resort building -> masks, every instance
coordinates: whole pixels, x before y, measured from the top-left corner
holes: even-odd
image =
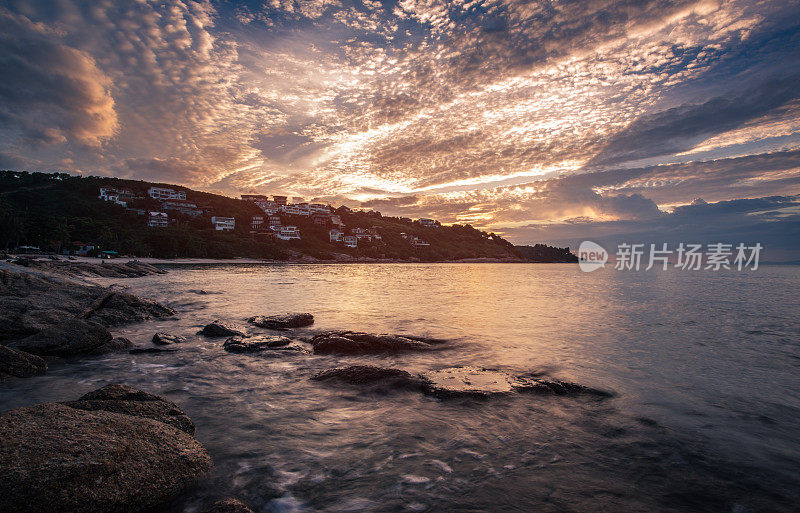
[[[274,215],[272,215],[268,217],[268,226],[280,226],[281,224],[281,220],[280,216]]]
[[[252,230],[256,231],[261,230],[265,223],[263,216],[252,216],[250,225],[251,229]]]
[[[168,226],[169,222],[167,213],[163,212],[150,211],[148,215],[148,226],[156,228],[164,228]]]
[[[329,222],[329,217],[327,216],[316,214],[312,214],[312,221],[313,221],[315,225],[322,226],[328,226]]]
[[[368,241],[372,241],[372,235],[368,229],[362,228],[354,228],[349,232],[359,240],[363,239]]]
[[[100,187],[99,192],[99,199],[112,202],[122,206],[127,207],[132,200],[137,199],[133,191],[126,189],[118,189],[111,187]]]
[[[235,218],[229,217],[223,217],[215,216],[211,218],[212,223],[216,230],[221,231],[230,231],[234,230],[235,226]]]
[[[260,201],[269,201],[268,197],[266,195],[248,194],[243,194],[242,196],[241,194],[241,199],[245,201],[259,202]]]
[[[340,216],[338,215],[331,215],[330,217],[330,221],[331,225],[340,229],[344,229],[345,225],[342,221]]]
[[[440,225],[441,224],[437,221],[432,219],[424,218],[420,218],[417,222],[421,225],[425,227],[435,227]]]
[[[148,195],[152,198],[158,200],[186,200],[186,195],[185,191],[177,191],[171,188],[167,188],[151,187],[148,191]]]
[[[354,236],[350,235],[348,236],[344,236],[342,239],[344,243],[345,247],[349,247],[353,248],[357,247],[357,243],[358,239]]]
[[[300,233],[296,226],[282,226],[278,227],[277,238],[281,240],[301,240]]]
[[[308,205],[311,214],[330,214],[331,210],[328,205],[322,204],[313,203]]]
[[[286,205],[287,203],[288,197],[286,196],[277,196],[273,195],[273,200],[276,204],[281,205]]]
[[[337,229],[333,229],[329,230],[329,238],[330,242],[341,242],[344,234],[341,230]]]
[[[162,210],[172,210],[195,217],[202,214],[202,210],[199,209],[196,204],[187,201],[177,200],[170,200],[161,202]]]

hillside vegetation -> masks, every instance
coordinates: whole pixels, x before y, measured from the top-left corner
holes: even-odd
[[[512,260],[522,257],[511,243],[496,235],[477,230],[468,225],[424,227],[414,221],[340,207],[336,211],[346,226],[346,232],[356,227],[376,229],[382,240],[360,241],[358,248],[346,248],[339,243],[329,243],[328,228],[315,225],[309,217],[281,214],[283,224],[298,226],[303,240],[289,241],[274,240],[262,234],[250,234],[250,218],[263,213],[254,203],[168,184],[100,177],[80,177],[58,173],[54,174],[0,171],[0,247],[8,249],[24,245],[40,247],[44,251],[62,252],[78,242],[96,245],[101,249],[132,256],[222,258],[239,257],[285,259],[307,256],[324,259],[367,257],[415,261],[445,261],[462,259],[485,258]],[[100,186],[130,189],[143,197],[152,185],[186,191],[188,200],[219,216],[235,217],[236,229],[232,232],[214,231],[209,213],[194,218],[170,212],[170,225],[165,228],[148,228],[146,218],[121,206],[98,199]],[[134,201],[131,206],[138,209],[160,210],[159,202],[148,198]],[[410,241],[414,237],[426,241],[429,246],[414,246]]]

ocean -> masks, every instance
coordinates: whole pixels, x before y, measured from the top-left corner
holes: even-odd
[[[70,400],[110,382],[124,383],[162,395],[178,404],[197,423],[197,438],[207,446],[216,467],[205,481],[172,504],[170,511],[193,513],[208,498],[238,497],[258,512],[403,512],[407,511],[522,512],[797,512],[800,497],[800,266],[763,266],[755,271],[616,271],[608,268],[585,274],[570,264],[258,264],[174,266],[168,274],[99,282],[127,286],[131,292],[165,303],[178,311],[176,318],[126,326],[112,332],[147,347],[156,330],[188,337],[175,353],[129,355],[120,353],[53,366],[46,376],[0,383],[1,410],[47,401]],[[217,318],[244,323],[247,317],[288,311],[311,312],[316,324],[294,332],[294,337],[331,329],[423,335],[450,340],[447,350],[371,356],[227,353],[222,341],[195,334],[201,327]],[[361,363],[400,368],[412,373],[458,365],[476,366],[571,381],[614,393],[610,399],[522,394],[488,398],[437,399],[411,391],[336,385],[309,380],[319,370]]]

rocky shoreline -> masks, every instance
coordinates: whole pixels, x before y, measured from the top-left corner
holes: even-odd
[[[454,366],[420,372],[351,361],[352,357],[452,350],[457,347],[451,341],[405,334],[377,334],[344,330],[313,331],[314,315],[306,312],[258,315],[243,319],[217,319],[205,325],[195,336],[180,336],[159,331],[152,336],[152,347],[134,347],[128,339],[113,337],[109,329],[129,323],[168,318],[176,314],[168,307],[123,291],[116,286],[104,287],[80,278],[88,275],[125,277],[164,272],[146,264],[77,264],[73,270],[66,264],[5,265],[0,266],[0,378],[29,378],[47,373],[48,364],[119,351],[135,354],[180,351],[181,347],[203,339],[214,340],[233,358],[259,357],[348,358],[350,364],[321,370],[310,376],[310,380],[326,387],[353,387],[368,392],[423,393],[439,400],[501,397],[517,394],[540,394],[556,396],[587,396],[602,400],[612,394],[577,384],[530,375],[514,375],[495,369]],[[5,476],[0,482],[0,511],[31,512],[123,512],[151,511],[187,491],[213,467],[211,457],[195,435],[195,423],[174,403],[146,391],[114,383],[67,402],[39,404],[0,413],[0,464]],[[233,498],[211,504],[208,513],[252,513],[246,505]]]

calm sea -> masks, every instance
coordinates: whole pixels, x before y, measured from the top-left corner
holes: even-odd
[[[797,511],[800,499],[800,266],[765,266],[750,272],[624,272],[608,269],[585,274],[572,265],[522,264],[333,264],[176,267],[169,274],[117,281],[139,294],[171,305],[180,312],[176,319],[125,327],[115,332],[147,347],[154,331],[165,331],[190,338],[176,353],[155,355],[117,354],[55,367],[44,377],[4,382],[0,387],[2,410],[48,400],[68,400],[110,382],[122,382],[164,395],[178,404],[197,422],[197,437],[208,447],[217,467],[205,483],[174,504],[174,511],[195,512],[207,498],[238,497],[260,512],[430,511],[609,512],[700,511],[706,512]],[[217,318],[242,322],[247,316],[303,310],[315,314],[313,330],[336,329],[427,335],[452,340],[452,348],[434,353],[360,357],[229,354],[222,350],[222,340],[194,335],[201,326]],[[616,392],[612,400],[522,395],[484,400],[438,400],[408,391],[370,391],[309,381],[319,370],[352,363],[367,363],[419,371],[455,365],[474,365],[519,373],[532,371]]]

